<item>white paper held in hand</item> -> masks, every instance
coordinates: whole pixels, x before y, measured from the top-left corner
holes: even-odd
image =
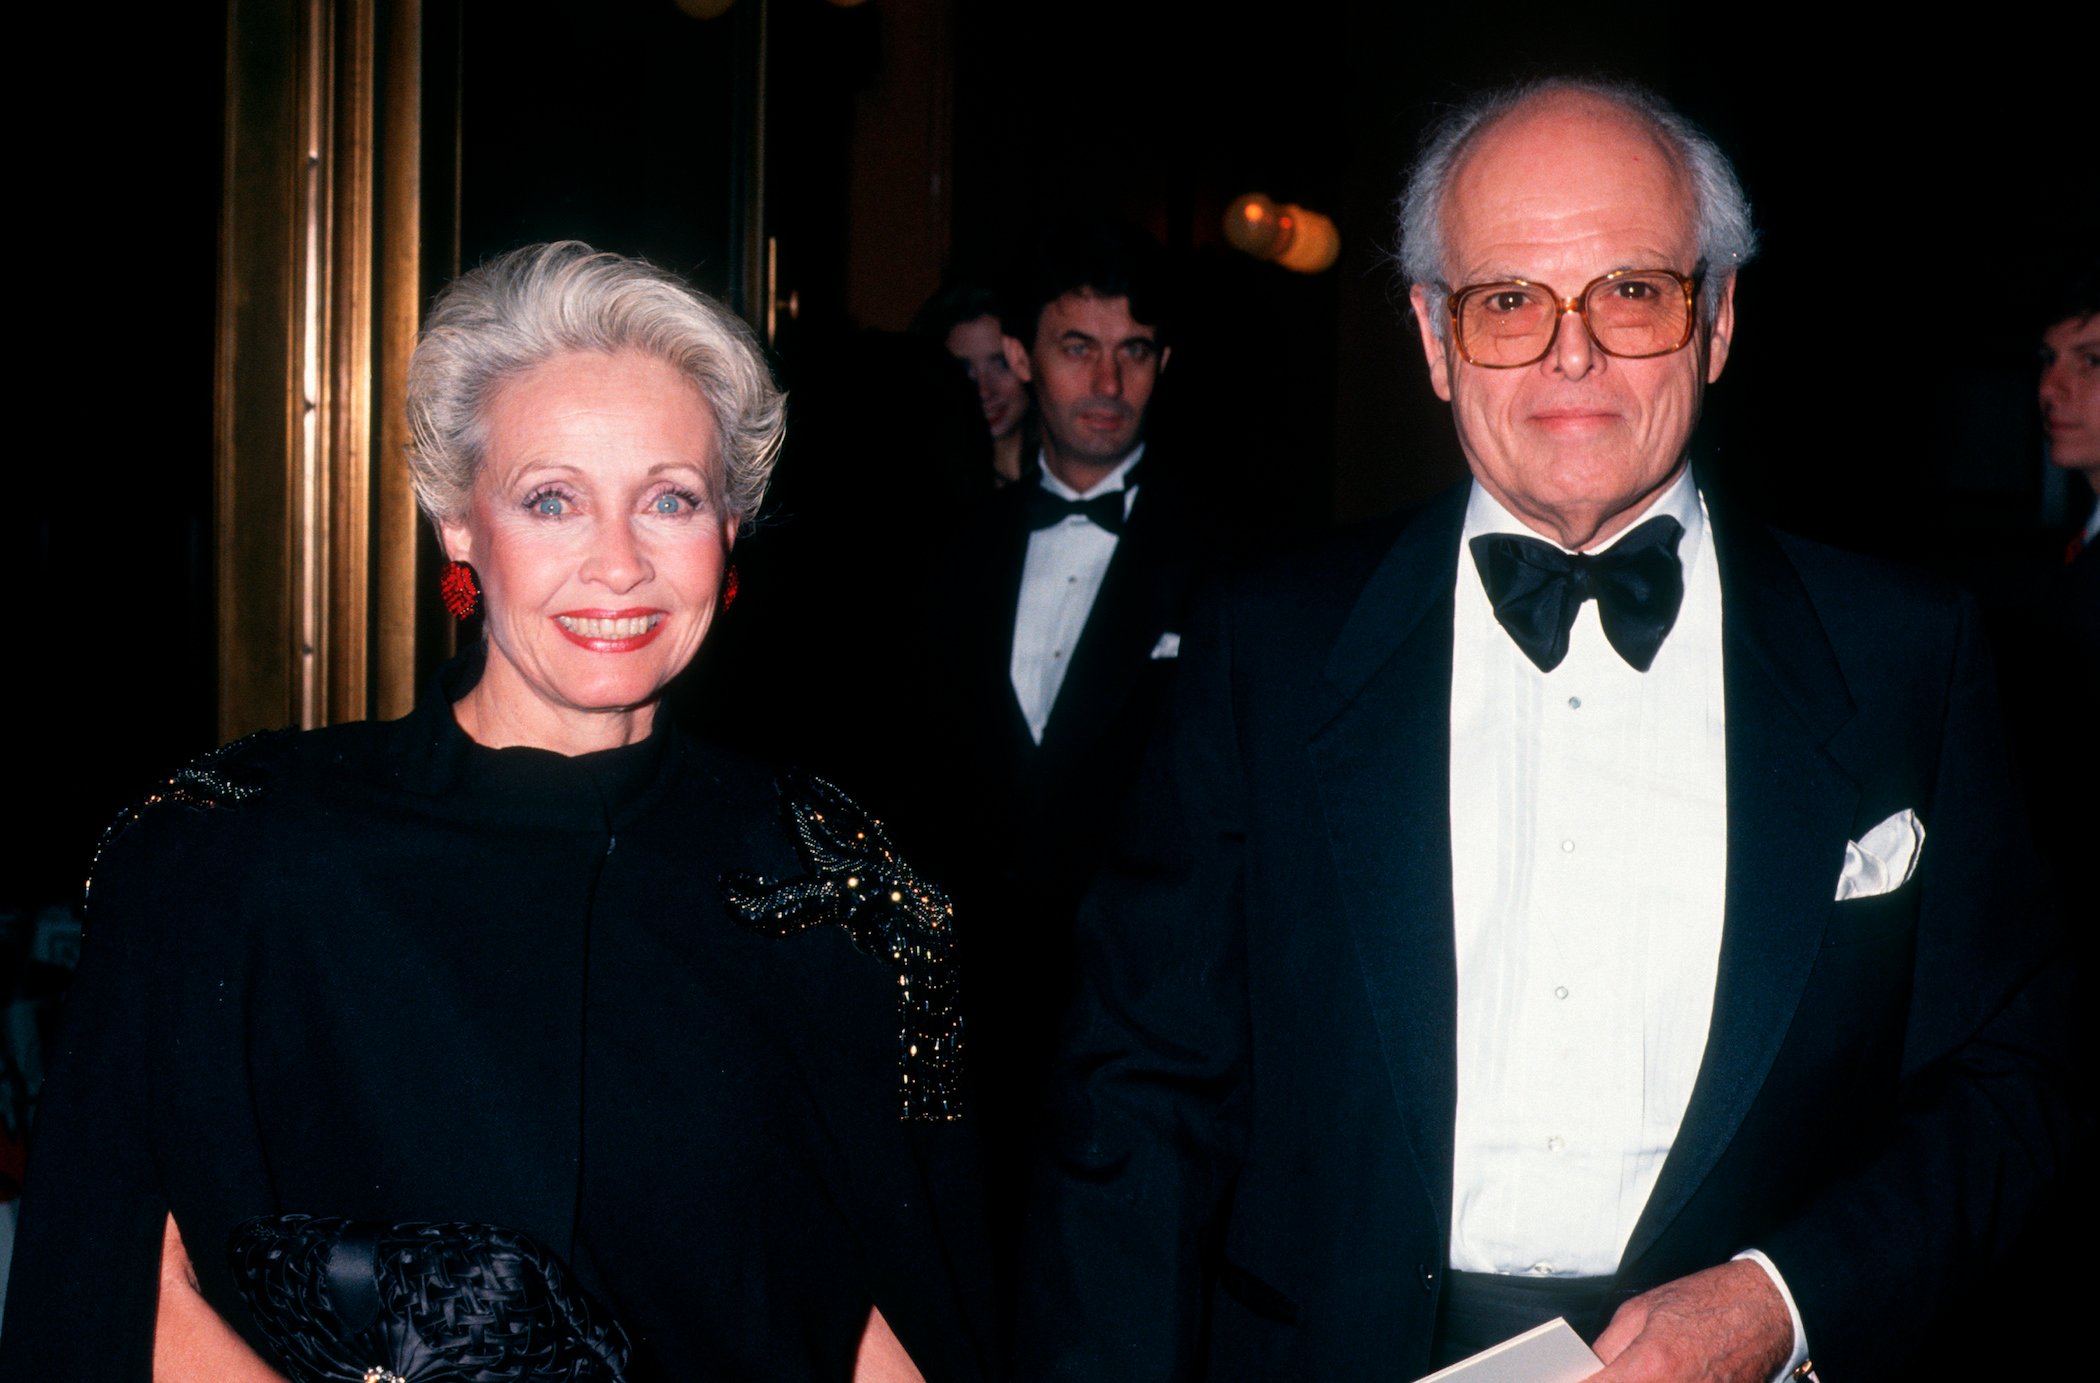
[[[1424,1378],[1417,1383],[1576,1383],[1602,1368],[1602,1362],[1562,1318],[1556,1318]]]

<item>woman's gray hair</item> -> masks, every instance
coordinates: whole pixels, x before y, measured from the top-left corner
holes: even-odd
[[[1726,281],[1755,255],[1757,243],[1750,207],[1731,162],[1712,139],[1655,94],[1638,85],[1587,78],[1554,77],[1530,81],[1481,94],[1448,112],[1425,133],[1420,152],[1399,202],[1400,267],[1408,284],[1442,285],[1448,262],[1443,210],[1453,176],[1480,132],[1519,108],[1540,99],[1563,94],[1584,95],[1616,107],[1643,122],[1678,153],[1693,192],[1699,256],[1706,263],[1705,296],[1709,315],[1717,306]],[[1445,330],[1444,313],[1432,313],[1432,327],[1440,340]]]
[[[510,250],[463,275],[440,293],[411,358],[407,379],[408,459],[418,503],[434,522],[457,518],[465,508],[484,455],[487,410],[504,383],[567,351],[640,351],[668,363],[695,385],[715,416],[719,465],[709,478],[710,498],[724,518],[747,528],[760,506],[781,443],[785,406],[753,335],[739,318],[674,275],[644,261],[594,249],[576,240]]]

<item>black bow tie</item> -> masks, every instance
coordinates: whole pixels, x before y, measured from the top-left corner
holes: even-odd
[[[1125,488],[1097,495],[1087,499],[1067,499],[1036,485],[1029,491],[1026,504],[1028,523],[1031,531],[1052,527],[1072,515],[1083,517],[1109,533],[1120,535],[1125,529],[1125,513],[1129,490],[1127,483]]]
[[[1566,656],[1571,631],[1583,600],[1596,598],[1604,635],[1629,665],[1642,672],[1649,670],[1680,609],[1684,583],[1676,552],[1684,530],[1675,518],[1660,515],[1641,524],[1610,548],[1596,555],[1570,554],[1540,539],[1501,533],[1476,536],[1469,544],[1497,619],[1521,649],[1543,671],[1552,671]]]

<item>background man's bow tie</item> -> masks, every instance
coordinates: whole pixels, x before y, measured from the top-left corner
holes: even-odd
[[[1066,499],[1038,486],[1031,489],[1027,499],[1027,514],[1030,530],[1052,527],[1073,514],[1085,518],[1112,534],[1120,534],[1124,529],[1128,488],[1108,492],[1086,499]]]
[[[1675,518],[1660,515],[1641,524],[1611,547],[1596,555],[1570,554],[1543,540],[1514,534],[1487,534],[1472,539],[1470,546],[1497,619],[1521,649],[1543,671],[1551,671],[1566,657],[1572,627],[1584,599],[1597,599],[1603,633],[1628,664],[1643,673],[1650,668],[1680,609],[1684,582],[1676,552],[1684,530]]]

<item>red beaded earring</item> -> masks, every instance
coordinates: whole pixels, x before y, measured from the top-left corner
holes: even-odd
[[[720,600],[721,609],[726,612],[736,600],[739,588],[739,579],[737,567],[731,562],[726,569],[722,585]]]
[[[481,594],[475,570],[467,563],[454,560],[447,563],[441,576],[440,591],[443,604],[455,619],[463,621],[476,612]]]

